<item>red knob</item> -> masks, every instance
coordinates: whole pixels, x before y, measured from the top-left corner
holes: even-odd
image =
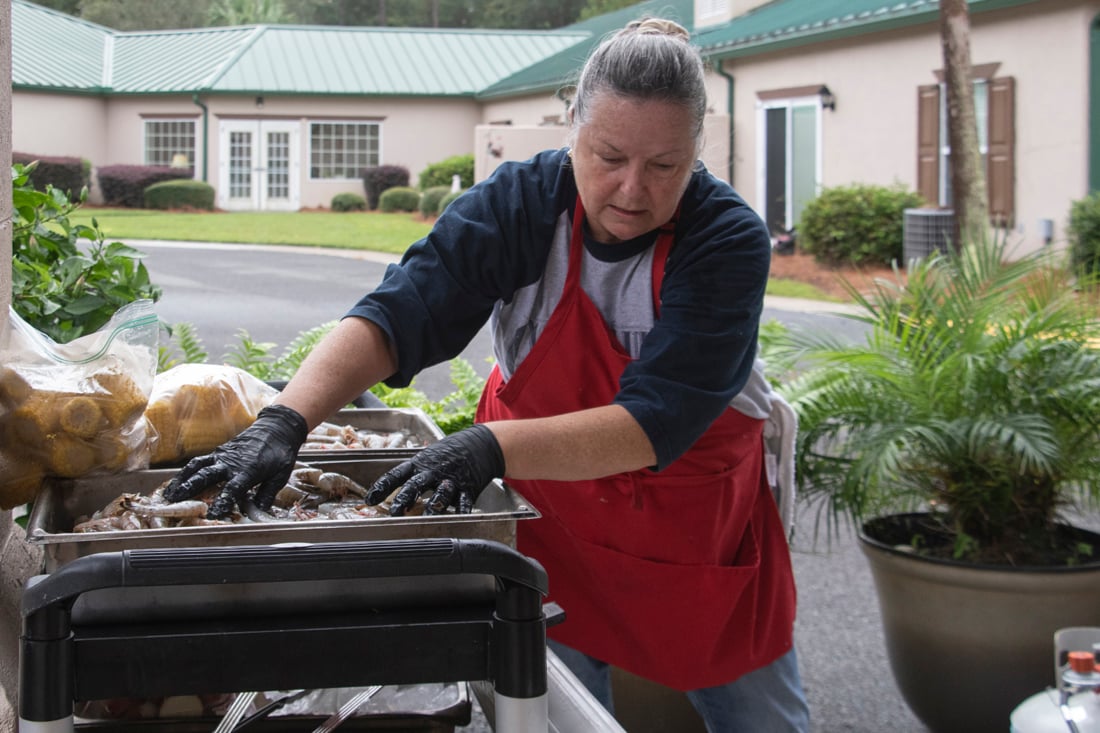
[[[1075,672],[1086,674],[1096,671],[1096,663],[1092,653],[1084,651],[1073,651],[1068,654],[1069,667]]]

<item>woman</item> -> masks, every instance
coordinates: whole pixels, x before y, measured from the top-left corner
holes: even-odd
[[[478,424],[424,449],[375,483],[367,500],[376,504],[399,488],[393,511],[402,514],[422,493],[431,492],[428,511],[469,511],[481,488],[504,475],[544,516],[518,526],[517,549],[541,561],[550,577],[551,597],[566,610],[566,622],[550,630],[554,650],[610,709],[610,664],[686,692],[712,731],[808,731],[808,717],[792,646],[795,594],[786,537],[764,475],[762,429],[770,394],[754,354],[770,258],[770,240],[764,224],[733,190],[698,164],[706,102],[702,61],[682,26],[651,18],[633,23],[598,47],[582,69],[570,111],[571,147],[506,165],[451,204],[430,232],[349,312],[255,424],[212,454],[189,462],[167,493],[176,500],[228,479],[211,513],[224,515],[254,486],[256,503],[268,507],[287,476],[308,430],[377,381],[404,386],[424,367],[454,357],[490,319],[497,361],[478,406]]]

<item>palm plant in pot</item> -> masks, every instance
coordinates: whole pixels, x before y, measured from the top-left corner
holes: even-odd
[[[913,262],[892,281],[878,281],[866,295],[848,287],[868,330],[865,343],[845,343],[821,333],[788,332],[779,350],[800,369],[781,389],[799,415],[797,474],[802,501],[817,501],[834,532],[848,521],[855,525],[876,582],[888,654],[900,691],[916,715],[934,731],[1005,731],[1012,707],[1052,683],[1052,633],[1063,626],[1100,625],[1100,536],[1079,525],[1100,494],[1100,325],[1093,293],[1042,253],[1009,261],[1004,241],[989,241]]]

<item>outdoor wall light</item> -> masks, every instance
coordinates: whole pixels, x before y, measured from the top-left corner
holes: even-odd
[[[835,111],[836,107],[836,101],[835,97],[829,88],[823,85],[818,91],[821,101],[822,108]]]
[[[1039,234],[1043,241],[1044,245],[1050,245],[1054,237],[1054,221],[1051,219],[1044,219],[1039,219],[1038,226]]]
[[[264,105],[264,97],[262,95],[255,97],[255,105],[257,109],[263,109]]]

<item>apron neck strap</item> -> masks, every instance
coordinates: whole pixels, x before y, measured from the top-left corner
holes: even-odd
[[[679,205],[670,220],[660,227],[653,254],[652,285],[652,294],[655,313],[659,316],[660,310],[660,291],[664,275],[665,263],[673,245],[675,227],[679,217],[680,211]],[[573,214],[572,241],[570,249],[570,256],[571,264],[579,264],[580,258],[583,251],[583,224],[585,216],[585,211],[581,199],[578,193]]]

